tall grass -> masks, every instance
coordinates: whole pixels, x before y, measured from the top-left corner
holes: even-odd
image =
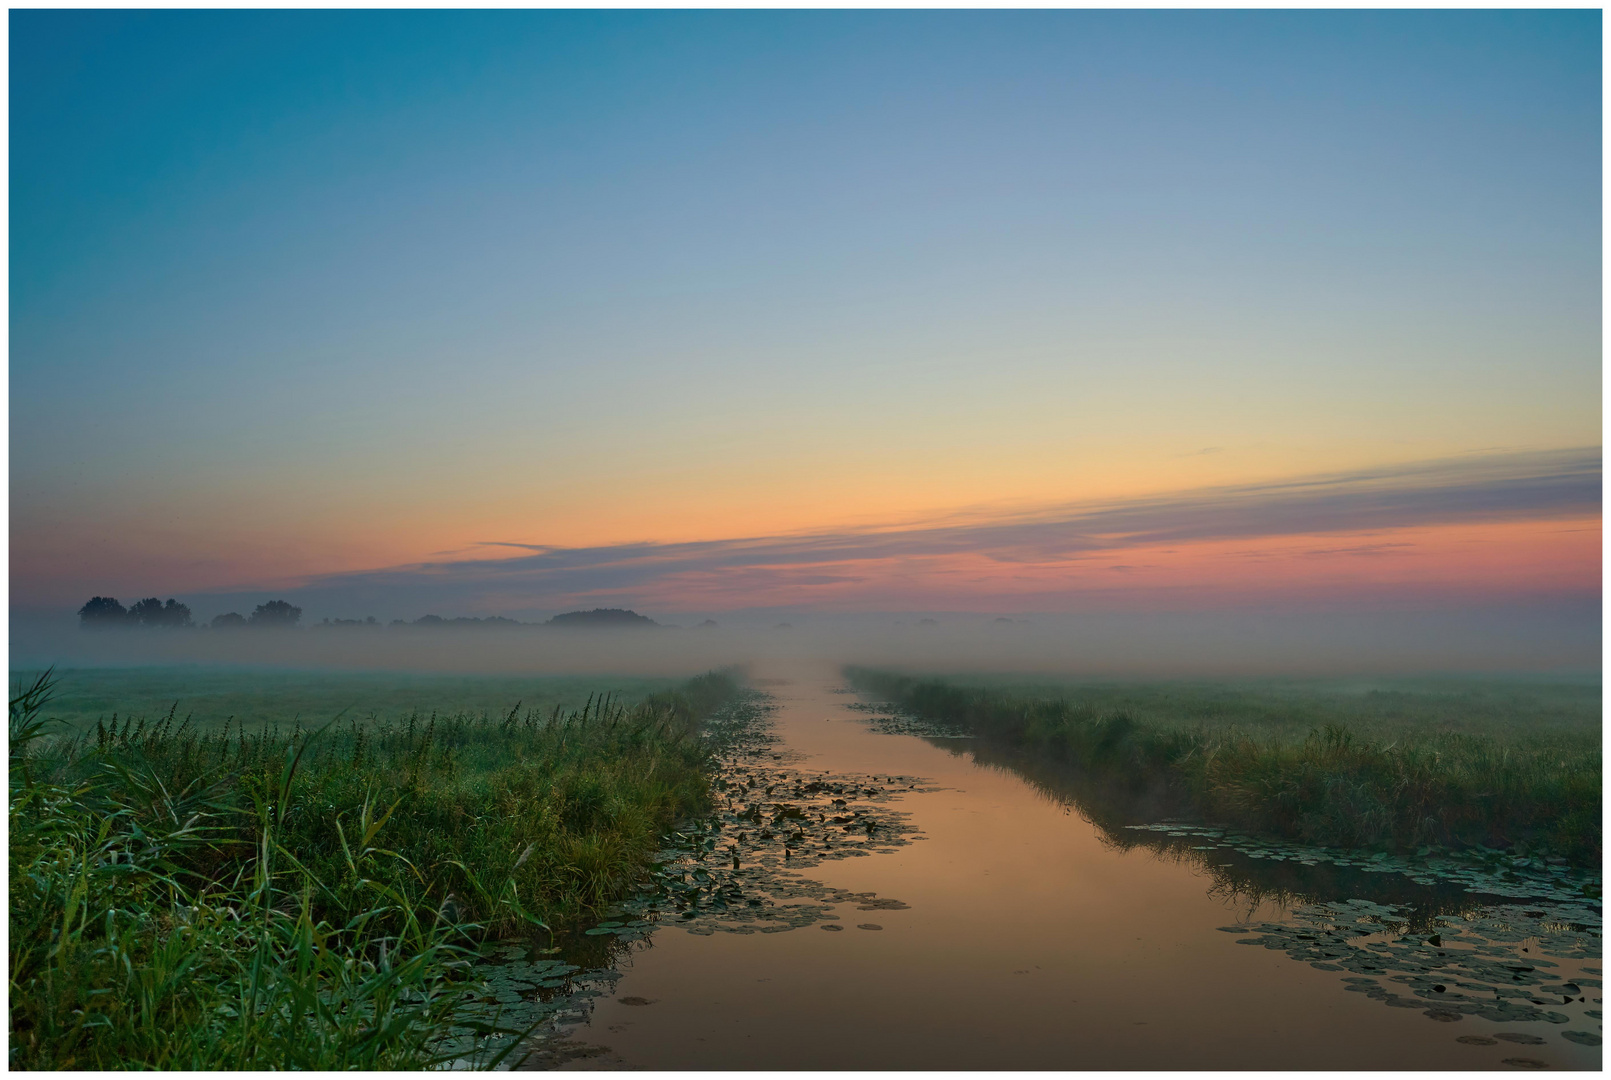
[[[666,825],[704,804],[707,792],[698,721],[737,689],[724,675],[709,675],[629,709],[604,699],[572,713],[433,716],[374,726],[341,722],[321,730],[196,732],[169,717],[51,738],[43,716],[51,684],[44,676],[12,699],[10,729],[11,916],[10,1061],[13,1068],[418,1068],[436,1063],[434,1046],[455,1022],[469,958],[482,936],[544,932],[609,904],[640,874]]]
[[[338,714],[372,722],[403,721],[411,714],[506,713],[514,702],[547,716],[557,704],[563,711],[580,710],[590,695],[607,689],[621,701],[633,705],[654,694],[674,690],[683,680],[663,677],[477,674],[396,671],[380,672],[216,668],[195,666],[58,669],[58,687],[49,709],[52,716],[81,731],[93,729],[98,719],[109,722],[112,715],[160,717],[176,706],[178,717],[205,731],[243,722],[252,730],[277,721],[289,728],[294,717],[320,724]],[[13,671],[13,679],[31,680],[38,672]]]
[[[1597,867],[1601,856],[1601,773],[1598,739],[1472,733],[1422,729],[1397,738],[1360,735],[1342,723],[1326,723],[1298,736],[1239,726],[1232,717],[1191,725],[1147,723],[1130,711],[1067,697],[1041,697],[854,668],[846,671],[856,685],[924,716],[962,724],[986,737],[1039,750],[1105,774],[1135,791],[1214,821],[1304,843],[1404,851],[1432,845],[1514,848]]]

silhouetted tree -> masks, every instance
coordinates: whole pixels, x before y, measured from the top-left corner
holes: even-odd
[[[302,615],[302,609],[280,600],[275,600],[257,606],[248,621],[251,625],[271,627],[294,627]]]
[[[178,628],[192,626],[191,612],[187,605],[182,604],[170,597],[165,604],[157,598],[153,597],[138,602],[131,606],[128,613],[128,618],[131,623],[146,627]]]
[[[559,614],[549,619],[547,625],[566,627],[654,627],[660,625],[653,620],[630,610],[597,608],[590,611],[576,611]]]
[[[247,626],[246,618],[237,613],[231,612],[215,616],[211,621],[211,626],[216,629],[221,629]]]
[[[99,628],[128,625],[128,612],[115,598],[95,596],[78,611],[82,628]]]

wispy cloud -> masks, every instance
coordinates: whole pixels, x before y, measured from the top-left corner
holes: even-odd
[[[489,540],[480,547],[519,551],[509,556],[456,558],[368,572],[327,576],[308,583],[313,590],[355,590],[370,596],[389,589],[461,592],[524,598],[534,607],[551,598],[620,594],[665,586],[669,581],[720,582],[729,589],[842,585],[858,580],[857,564],[883,564],[885,576],[959,556],[982,557],[1006,572],[1014,564],[1076,563],[1087,558],[1157,545],[1371,532],[1418,526],[1559,519],[1599,514],[1601,506],[1601,452],[1597,447],[1573,450],[1470,456],[1307,477],[1274,483],[1209,488],[1158,497],[1048,507],[1037,512],[871,529],[669,543],[645,542],[574,548]],[[1396,549],[1390,541],[1373,541],[1305,549],[1312,556],[1385,554]],[[1107,561],[1100,565],[1114,569],[1132,565]]]

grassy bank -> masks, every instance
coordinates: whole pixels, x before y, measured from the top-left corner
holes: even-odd
[[[12,1068],[415,1068],[432,1062],[432,1044],[452,1025],[467,953],[484,936],[536,933],[587,917],[624,891],[656,850],[659,833],[706,801],[706,757],[697,724],[737,692],[732,680],[713,673],[630,707],[596,699],[573,711],[417,716],[370,724],[350,719],[313,733],[300,726],[199,731],[170,716],[51,736],[46,684],[36,684],[11,702],[11,1063]]]
[[[1108,776],[1151,803],[1235,827],[1304,843],[1398,851],[1434,846],[1515,848],[1588,866],[1601,860],[1601,771],[1597,704],[1592,722],[1581,706],[1582,690],[1550,696],[1545,721],[1531,726],[1528,715],[1494,702],[1461,710],[1461,692],[1421,695],[1400,689],[1383,698],[1271,689],[1107,686],[1019,689],[998,685],[973,685],[853,668],[846,671],[856,686],[924,716],[962,725],[991,740],[1037,750]]]

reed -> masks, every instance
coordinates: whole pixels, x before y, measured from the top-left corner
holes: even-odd
[[[400,722],[197,732],[170,715],[53,737],[43,716],[52,684],[47,674],[13,696],[10,713],[10,1061],[12,1068],[419,1068],[441,1063],[434,1048],[456,1022],[476,947],[488,935],[544,934],[606,906],[639,877],[670,822],[703,806],[708,792],[699,721],[737,691],[732,679],[714,673],[628,708],[606,697],[567,712],[412,716]]]
[[[963,725],[985,738],[1038,750],[1108,775],[1131,789],[1218,823],[1309,844],[1407,852],[1430,846],[1502,848],[1597,868],[1601,857],[1601,766],[1598,734],[1531,733],[1520,720],[1504,735],[1491,723],[1474,732],[1422,727],[1391,734],[1376,720],[1364,735],[1346,723],[1330,721],[1297,734],[1289,718],[1269,724],[1239,722],[1234,712],[1193,723],[1148,721],[1102,692],[1094,702],[1077,695],[1044,696],[849,667],[847,674],[858,688],[882,696],[919,715]]]

